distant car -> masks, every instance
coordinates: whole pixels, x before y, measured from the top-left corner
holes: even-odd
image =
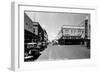
[[[53,41],[53,43],[52,41],[53,45],[57,45],[58,43],[58,41]]]
[[[44,51],[43,50],[48,47],[47,46],[46,42],[42,41],[43,42],[38,42],[37,46],[41,47],[40,48],[39,52],[40,51]]]

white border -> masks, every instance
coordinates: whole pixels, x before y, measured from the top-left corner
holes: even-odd
[[[96,8],[93,7],[89,7],[89,8],[85,6],[86,7],[81,6],[77,7],[79,6],[72,6],[74,5],[70,6],[72,5],[66,7],[52,6],[46,6],[32,5],[30,2],[29,4],[21,3],[15,2],[17,3],[13,3],[12,6],[13,7],[12,10],[13,15],[12,20],[12,24],[15,24],[12,27],[13,32],[12,33],[13,36],[12,47],[13,45],[12,50],[12,61],[11,68],[16,71],[20,70],[24,70],[39,69],[45,69],[49,67],[49,68],[52,67],[50,68],[61,67],[74,67],[72,66],[76,67],[75,66],[95,65],[96,63],[96,48],[94,44],[92,43],[96,40],[92,39],[93,37],[94,39],[93,33],[91,33],[91,45],[92,45],[91,48],[91,59],[73,60],[65,60],[61,61],[63,60],[57,61],[51,61],[35,62],[31,62],[25,63],[24,60],[24,44],[23,46],[24,42],[24,10],[42,11],[57,12],[67,12],[71,13],[69,12],[74,13],[87,13],[91,14],[91,32],[94,32],[95,27],[94,25],[96,22]]]

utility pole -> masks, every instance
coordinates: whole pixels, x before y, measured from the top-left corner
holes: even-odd
[[[34,11],[34,23],[36,20],[36,15]]]

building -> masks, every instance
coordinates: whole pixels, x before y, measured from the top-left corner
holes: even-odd
[[[40,49],[45,49],[43,48],[47,45],[43,45],[44,42],[47,42],[48,38],[48,36],[46,30],[43,29],[39,23],[39,22],[32,21],[26,13],[24,13],[24,40],[25,52],[30,53],[28,52],[34,49],[38,48],[38,51],[40,51]]]
[[[62,26],[60,31],[59,32],[57,36],[58,42],[58,43],[62,45],[71,44],[84,44],[86,47],[88,45],[90,48],[90,24],[88,20],[89,19],[86,19],[83,21],[78,25],[64,25]]]
[[[38,26],[37,28],[38,24],[37,22],[33,22],[27,15],[28,14],[24,13],[24,35],[25,43],[29,42],[33,42],[34,40],[34,42],[39,41],[36,39],[39,39],[38,32]]]
[[[61,30],[58,34],[58,38],[59,44],[70,44],[76,40],[78,41],[76,43],[82,39],[84,39],[85,35],[84,36],[85,30],[85,28],[83,27],[71,25],[63,25],[61,28]],[[71,41],[72,41],[72,42],[71,43]]]
[[[46,30],[44,28],[44,41],[47,42],[48,40],[48,36]]]
[[[83,19],[83,21],[79,24],[82,25],[85,27],[85,32],[84,41],[84,45],[90,49],[90,43],[91,45],[90,41],[91,37],[90,39],[91,31],[90,20],[87,16],[84,21]]]
[[[25,40],[30,39],[31,41],[30,42],[34,41],[32,42],[45,41],[43,40],[48,39],[48,36],[46,30],[42,28],[40,24],[38,23],[40,22],[35,22],[30,19],[26,13],[24,13],[24,27],[25,33],[24,31],[25,35]]]
[[[87,49],[90,49],[90,43],[91,45],[90,40],[90,32],[91,28],[90,30],[90,24],[88,19],[86,19],[85,22],[85,36],[84,45],[89,48]]]

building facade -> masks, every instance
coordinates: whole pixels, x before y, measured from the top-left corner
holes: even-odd
[[[84,27],[74,26],[70,25],[72,26],[67,25],[65,26],[66,25],[62,26],[61,30],[58,34],[59,40],[58,38],[59,44],[69,44],[67,43],[71,44],[71,40],[72,42],[76,42],[74,41],[77,40],[77,42],[81,40],[82,38],[83,40],[85,36],[84,32],[85,34],[85,28]],[[69,43],[69,41],[70,41],[70,42]]]
[[[39,23],[39,22],[32,21],[26,13],[24,13],[24,44],[25,48],[24,46],[25,52],[29,52],[31,50],[38,48],[38,50],[43,49],[44,49],[45,44],[44,46],[43,43],[43,42],[47,42],[48,36],[46,30],[43,29]],[[29,44],[31,45],[28,45]],[[35,46],[34,47],[34,45],[35,45]]]
[[[83,21],[82,21],[80,25],[64,25],[62,26],[60,31],[59,32],[57,36],[58,42],[58,43],[62,45],[69,44],[83,44],[88,45],[89,47],[90,43],[90,24],[88,20],[86,19]],[[85,44],[85,43],[86,43],[87,44]]]

